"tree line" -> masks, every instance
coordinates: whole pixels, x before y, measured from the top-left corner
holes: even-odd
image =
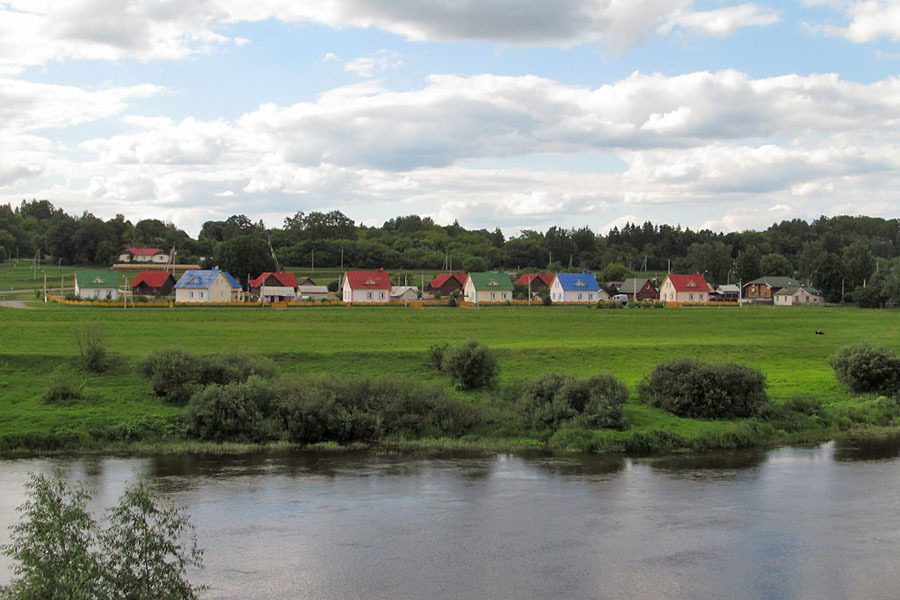
[[[544,232],[526,229],[509,238],[499,229],[466,229],[457,222],[443,227],[427,217],[412,215],[395,217],[378,226],[359,225],[340,211],[297,213],[285,218],[281,227],[270,228],[242,214],[204,223],[196,240],[173,224],[150,218],[133,223],[122,214],[105,221],[87,212],[73,217],[47,200],[22,201],[18,207],[0,204],[0,260],[46,256],[63,264],[111,264],[124,247],[176,248],[179,262],[221,266],[245,283],[247,276],[276,268],[273,253],[282,266],[324,268],[449,269],[469,272],[496,269],[535,271],[594,270],[602,281],[617,280],[641,271],[701,272],[712,285],[750,281],[764,275],[794,277],[821,290],[829,301],[853,298],[866,306],[900,302],[900,220],[858,216],[821,217],[811,222],[795,219],[773,224],[765,230],[723,233],[648,222],[613,228],[607,235],[597,234],[588,227],[572,228],[553,226]]]

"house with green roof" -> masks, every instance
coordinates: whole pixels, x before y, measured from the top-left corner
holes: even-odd
[[[498,302],[506,302],[512,300],[514,287],[509,275],[503,272],[484,272],[482,273],[469,273],[464,289],[464,300],[476,304]]]
[[[80,270],[75,272],[74,283],[74,295],[79,298],[83,299],[98,300],[117,300],[119,291],[119,274],[115,271],[108,269],[104,270]]]
[[[744,301],[770,301],[774,299],[774,296],[780,289],[788,287],[802,287],[802,283],[790,277],[778,276],[765,276],[743,284],[742,297]]]

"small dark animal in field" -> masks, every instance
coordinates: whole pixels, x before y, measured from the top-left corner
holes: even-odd
[[[824,335],[824,332],[822,331],[816,330],[815,333],[815,335]]]

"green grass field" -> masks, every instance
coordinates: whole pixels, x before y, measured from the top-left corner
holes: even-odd
[[[725,307],[606,310],[582,307],[491,307],[477,308],[330,307],[280,310],[247,308],[107,309],[51,305],[30,310],[0,309],[0,438],[23,439],[61,432],[59,445],[71,445],[65,435],[82,444],[88,439],[128,438],[129,428],[162,431],[181,410],[155,398],[148,383],[135,372],[137,361],[155,349],[178,345],[201,354],[240,350],[272,357],[284,375],[295,377],[388,377],[451,387],[446,379],[429,368],[426,353],[431,344],[476,339],[494,349],[501,364],[501,384],[532,379],[550,371],[582,376],[608,371],[626,383],[634,396],[637,383],[661,361],[682,356],[743,363],[761,369],[768,378],[770,395],[777,403],[800,394],[811,394],[831,405],[853,405],[867,400],[852,398],[835,379],[826,359],[841,345],[863,341],[900,351],[900,311],[847,308]],[[42,400],[54,369],[63,364],[78,365],[72,330],[86,323],[102,324],[114,366],[111,372],[87,377],[86,398],[67,406],[47,405]],[[662,428],[688,433],[731,426],[676,418],[633,401],[627,408],[630,426],[637,431]],[[489,391],[460,395],[479,406],[492,403]]]

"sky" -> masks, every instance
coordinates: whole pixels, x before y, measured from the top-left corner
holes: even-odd
[[[471,228],[500,228],[508,235],[551,227],[589,227],[599,234],[624,223],[650,221],[718,231],[761,229],[785,219],[841,215],[900,217],[900,0],[790,0],[750,2],[711,0],[0,0],[0,204],[43,198],[73,214],[165,220],[196,236],[204,222],[242,213],[275,228],[296,212],[339,210],[359,223],[378,226],[391,217],[414,214]]]

